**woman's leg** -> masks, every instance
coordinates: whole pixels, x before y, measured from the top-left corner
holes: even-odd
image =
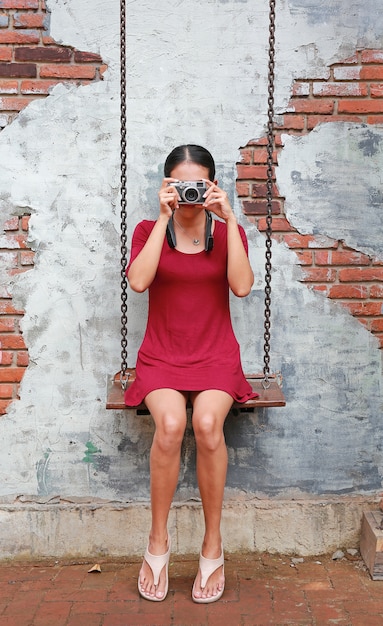
[[[217,390],[210,390],[191,394],[193,405],[193,427],[196,441],[197,453],[197,478],[202,501],[205,523],[205,533],[201,552],[204,557],[210,559],[216,559],[221,555],[222,543],[220,527],[227,468],[227,450],[223,430],[224,422],[233,402],[232,397],[225,392]],[[224,584],[223,570],[220,566],[209,578],[204,589],[201,589],[201,575],[199,570],[195,583],[194,592],[195,598],[209,598],[219,594]]]
[[[156,428],[153,439],[150,456],[150,475],[152,523],[149,538],[148,550],[153,555],[164,555],[168,549],[168,539],[167,524],[170,507],[177,485],[179,474],[181,446],[186,426],[187,417],[186,410],[187,395],[171,389],[161,389],[149,393],[145,399],[145,403],[153,418]],[[165,571],[161,573],[158,586],[154,587],[152,570],[144,559],[139,576],[141,590],[147,595],[161,599],[164,595],[165,583]]]

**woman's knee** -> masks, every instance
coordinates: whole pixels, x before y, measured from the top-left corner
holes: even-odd
[[[217,419],[214,414],[206,412],[201,415],[193,415],[193,428],[197,446],[197,448],[204,449],[214,452],[224,441],[223,426],[220,420]]]
[[[163,452],[168,453],[178,450],[181,446],[185,431],[186,425],[186,417],[173,414],[174,413],[168,413],[156,420],[155,442],[160,447]]]

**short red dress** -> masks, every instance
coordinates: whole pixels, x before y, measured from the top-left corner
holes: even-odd
[[[125,392],[125,405],[137,407],[152,390],[169,388],[181,391],[193,391],[215,389],[224,391],[231,395],[235,401],[242,403],[256,396],[243,373],[240,357],[240,349],[232,327],[229,304],[229,287],[227,277],[227,232],[225,222],[215,221],[213,251],[187,254],[171,248],[165,238],[156,275],[149,289],[149,305],[147,326],[143,341],[138,353],[136,367],[136,379]],[[133,235],[130,261],[126,271],[144,246],[154,226],[154,221],[144,220],[137,225]],[[238,226],[246,251],[248,247],[246,235],[242,227]]]

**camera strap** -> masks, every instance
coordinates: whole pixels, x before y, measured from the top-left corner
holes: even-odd
[[[205,234],[205,251],[208,252],[212,250],[214,245],[214,239],[212,233],[212,217],[210,211],[205,210],[206,217]],[[167,226],[166,233],[167,241],[170,248],[174,249],[176,246],[176,237],[175,233],[173,215],[169,219]]]

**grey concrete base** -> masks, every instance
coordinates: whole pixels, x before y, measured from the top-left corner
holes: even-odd
[[[50,558],[72,558],[141,556],[146,545],[148,530],[150,526],[150,509],[147,503],[125,503],[73,498],[56,498],[49,500],[22,497],[15,500],[0,503],[0,559],[27,560]],[[376,507],[376,500],[371,497],[330,498],[278,500],[265,499],[227,500],[224,505],[222,527],[226,553],[268,551],[273,553],[292,554],[303,556],[323,554],[341,547],[358,547],[363,511]],[[174,554],[199,554],[203,532],[203,518],[200,502],[175,503],[171,510],[169,524]]]

